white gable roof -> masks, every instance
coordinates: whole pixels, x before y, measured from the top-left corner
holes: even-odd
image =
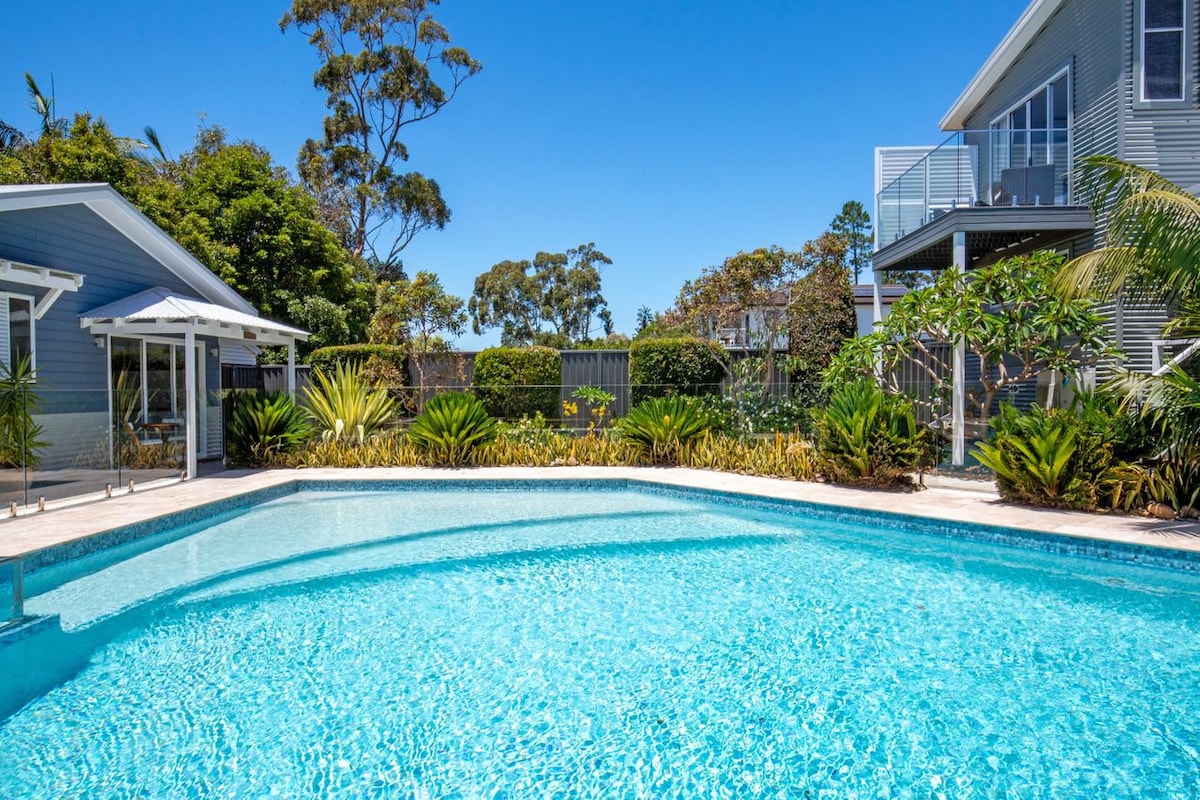
[[[940,122],[940,128],[945,131],[962,130],[967,118],[1014,63],[1053,14],[1064,4],[1067,0],[1033,0],[1005,37],[989,57]]]
[[[251,315],[256,314],[255,308],[107,184],[57,184],[53,185],[0,185],[0,212],[66,205],[83,205],[92,211],[207,300]]]
[[[242,331],[280,335],[284,337],[305,340],[308,335],[305,331],[267,319],[215,304],[182,295],[162,287],[155,287],[88,311],[80,316],[82,326],[89,327],[108,322],[122,325],[134,322],[152,322],[163,325],[177,322],[210,324],[210,330],[228,329],[227,335],[242,337]]]

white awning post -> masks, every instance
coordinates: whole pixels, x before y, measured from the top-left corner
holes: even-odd
[[[953,357],[952,412],[952,465],[962,467],[965,463],[965,442],[966,438],[965,421],[965,339],[960,336],[955,340]],[[959,231],[953,234],[953,268],[961,276],[965,274],[967,257],[965,232]]]
[[[883,320],[882,302],[882,287],[884,278],[882,271],[873,271],[873,322],[877,325]]]
[[[196,477],[197,471],[197,376],[196,339],[194,330],[188,329],[185,333],[185,399],[186,403],[185,424],[186,473],[188,479]]]
[[[883,318],[882,309],[882,289],[883,273],[879,271],[873,271],[873,331],[877,329]],[[881,349],[876,349],[874,361],[875,367],[874,371],[877,384],[882,386],[884,378],[883,374],[882,353]]]
[[[293,339],[287,340],[287,369],[286,378],[287,392],[293,399],[295,398],[296,382],[295,343]]]

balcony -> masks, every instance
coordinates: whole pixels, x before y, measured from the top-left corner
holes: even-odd
[[[1071,172],[1074,135],[1070,129],[997,129],[954,132],[944,143],[928,151],[878,193],[876,200],[877,269],[935,269],[949,266],[950,246],[943,235],[961,231],[973,234],[972,262],[993,254],[1008,255],[1011,248],[1032,242],[1041,243],[1093,228],[1090,211],[1074,204]],[[882,149],[883,169],[904,157],[912,161],[912,148]]]

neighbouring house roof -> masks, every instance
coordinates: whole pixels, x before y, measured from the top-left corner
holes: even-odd
[[[940,128],[945,131],[962,130],[969,116],[1015,62],[1048,20],[1067,0],[1033,0],[957,99],[940,122]]]
[[[259,343],[281,343],[287,340],[307,340],[308,332],[224,306],[185,296],[163,287],[154,287],[80,314],[81,326],[97,332],[120,334],[123,329],[132,332],[137,323],[147,324],[162,332],[175,332],[179,326],[190,326],[197,332],[225,338],[242,339]]]
[[[855,304],[873,304],[874,298],[874,284],[857,284],[852,286]],[[908,287],[897,284],[885,284],[880,287],[881,300],[885,303],[892,303],[909,291]]]
[[[44,208],[67,205],[84,205],[163,266],[190,286],[206,300],[252,315],[256,313],[255,308],[125,199],[108,184],[57,184],[53,185],[0,185],[0,212]]]

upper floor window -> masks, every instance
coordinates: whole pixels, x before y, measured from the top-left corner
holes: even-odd
[[[1185,49],[1185,0],[1142,0],[1142,77],[1141,96],[1144,101],[1181,101],[1185,99],[1184,66],[1186,62]]]
[[[1061,204],[1069,199],[1071,119],[1070,86],[1070,70],[1064,69],[992,122],[990,141],[991,193],[990,202],[995,205],[1020,204]]]

